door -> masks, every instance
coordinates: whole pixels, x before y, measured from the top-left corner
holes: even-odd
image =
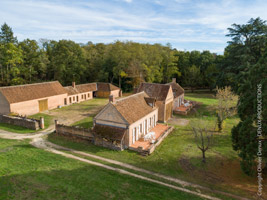
[[[64,98],[64,105],[67,105],[67,98]]]
[[[39,103],[39,112],[41,112],[47,110],[48,110],[48,99],[43,99],[45,100],[40,100]]]
[[[136,136],[135,137],[136,133],[135,135],[136,132],[134,127],[133,132],[133,136],[132,141],[133,139],[132,144],[136,143],[135,142],[135,138]]]

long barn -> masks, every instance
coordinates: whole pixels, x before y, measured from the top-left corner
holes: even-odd
[[[0,87],[0,114],[4,114],[15,113],[22,115],[29,115],[33,114],[47,110],[53,109],[58,107],[64,105],[64,101],[67,97],[67,92],[57,80],[52,82],[48,82],[32,84],[14,86],[4,87]]]

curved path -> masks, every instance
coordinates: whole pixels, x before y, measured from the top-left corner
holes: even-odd
[[[246,200],[248,199],[239,196],[217,190],[213,190],[209,188],[196,184],[191,183],[175,178],[167,176],[147,170],[140,168],[124,163],[118,161],[105,158],[91,154],[60,146],[47,141],[47,140],[43,139],[43,136],[47,135],[54,131],[53,125],[47,129],[33,134],[21,134],[13,133],[1,130],[0,134],[0,138],[21,140],[22,139],[32,139],[31,144],[37,148],[43,149],[47,151],[80,161],[114,171],[141,179],[151,182],[166,186],[170,188],[174,189],[195,195],[203,198],[210,199],[214,199],[218,200],[219,198],[214,197],[197,192],[184,188],[182,188],[186,186],[198,189],[201,189],[210,192],[224,195],[233,198],[241,200]],[[155,176],[156,177],[182,185],[182,187],[180,187],[160,181],[140,175],[118,168],[109,166],[101,163],[82,158],[78,156],[60,151],[60,150],[69,151],[69,152],[92,158],[107,162],[113,164],[129,169],[140,172]]]

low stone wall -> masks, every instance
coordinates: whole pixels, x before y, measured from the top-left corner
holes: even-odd
[[[123,150],[121,143],[118,143],[114,141],[113,142],[111,141],[106,140],[100,137],[95,137],[94,140],[94,144],[98,146],[100,146],[114,150],[121,151]]]
[[[19,126],[34,130],[39,130],[40,128],[40,120],[32,119],[27,118],[18,116],[14,116],[0,115],[0,122],[3,123]]]
[[[108,141],[100,137],[94,135],[92,129],[86,129],[77,127],[62,125],[64,124],[57,124],[57,121],[55,125],[56,132],[59,136],[60,135],[78,140],[88,141],[98,146],[100,146],[111,149],[121,151],[123,150],[121,143],[114,142]]]
[[[91,129],[86,129],[77,127],[62,125],[64,124],[56,124],[55,126],[56,132],[57,134],[65,136],[72,137],[85,140],[92,141],[94,140],[94,136]]]

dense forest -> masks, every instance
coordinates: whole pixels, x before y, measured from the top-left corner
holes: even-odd
[[[2,86],[14,85],[39,82],[42,81],[59,80],[63,85],[70,85],[73,80],[79,83],[85,83],[99,81],[110,82],[121,87],[125,91],[131,90],[138,85],[142,81],[164,83],[170,81],[172,77],[176,77],[179,83],[184,86],[194,87],[203,87],[213,89],[216,84],[216,78],[218,74],[218,66],[223,56],[205,51],[201,52],[197,51],[179,51],[173,48],[169,45],[164,46],[160,44],[143,44],[129,41],[127,42],[115,41],[114,43],[106,44],[101,43],[93,44],[91,41],[86,44],[78,44],[73,41],[67,40],[56,41],[52,40],[40,39],[39,41],[28,39],[18,42],[11,28],[6,23],[1,26],[0,39],[0,67],[1,71],[0,84]]]

